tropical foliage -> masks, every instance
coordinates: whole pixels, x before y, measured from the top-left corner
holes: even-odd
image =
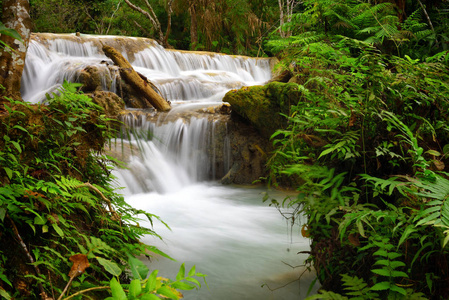
[[[60,299],[71,294],[67,299],[89,292],[102,292],[102,297],[112,291],[112,299],[158,299],[162,297],[177,299],[182,296],[176,289],[192,289],[201,285],[194,276],[205,277],[193,268],[187,274],[183,265],[175,281],[157,277],[157,270],[148,275],[148,268],[135,257],[155,254],[167,256],[154,247],[140,243],[139,239],[143,234],[159,237],[150,229],[139,226],[140,219],[136,215],[144,216],[151,222],[160,219],[150,213],[132,208],[124,200],[123,196],[114,191],[110,170],[113,159],[103,154],[104,147],[108,140],[115,135],[116,121],[105,118],[101,108],[87,96],[77,92],[78,85],[66,83],[59,93],[49,96],[45,104],[32,105],[10,99],[4,106],[5,110],[0,117],[0,129],[3,134],[0,144],[0,239],[2,246],[0,250],[0,296],[7,299],[22,297],[45,299],[46,295]],[[133,280],[125,273],[125,269],[131,270]],[[125,284],[126,295],[121,284]]]
[[[413,12],[402,23],[396,6],[389,2],[373,3],[358,1],[324,1],[304,1],[302,12],[296,14],[290,25],[295,34],[288,39],[270,41],[268,46],[283,57],[282,66],[294,75],[289,81],[297,83],[303,94],[300,102],[291,108],[288,128],[276,132],[272,137],[276,150],[270,161],[271,183],[297,187],[299,196],[282,202],[272,199],[272,204],[280,208],[288,206],[309,218],[303,226],[303,233],[311,237],[312,243],[309,261],[315,269],[324,290],[312,299],[446,299],[449,295],[446,283],[449,233],[449,212],[446,200],[449,194],[449,179],[447,171],[449,144],[447,111],[449,107],[449,76],[447,46],[435,41],[445,39],[443,27],[429,29],[424,16],[431,12],[405,2]]]
[[[178,49],[184,49],[216,51],[232,54],[242,54],[263,55],[262,42],[278,18],[279,10],[277,0],[260,0],[254,1],[240,0],[162,1],[148,1],[148,6],[144,0],[132,0],[132,4],[151,14],[150,7],[154,12],[160,26],[165,33],[168,24],[170,11],[167,7],[169,3],[172,11],[170,35],[168,37],[168,44]],[[122,0],[103,0],[99,1],[81,0],[31,0],[31,13],[35,26],[34,31],[62,33],[76,32],[96,34],[104,34],[137,36],[159,38],[159,29],[155,29],[152,22],[145,15],[134,10]]]

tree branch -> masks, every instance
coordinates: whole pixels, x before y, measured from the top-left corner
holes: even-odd
[[[110,21],[107,29],[105,34],[107,35],[109,31],[112,24],[112,21],[114,16],[119,9],[122,2],[123,1],[119,1],[115,10],[112,14],[111,17],[111,21]]]
[[[11,217],[7,214],[6,216],[11,223],[13,231],[15,235],[18,240],[20,245],[25,253],[28,259],[33,266],[38,277],[41,277],[41,273],[37,265],[33,264],[35,263],[34,259],[28,250],[26,245],[21,236],[15,223]],[[41,292],[40,294],[42,299],[44,300],[48,300],[53,298],[48,297],[41,283],[39,282],[38,281],[38,285]]]
[[[101,290],[110,289],[110,287],[108,286],[105,286],[101,287],[94,287],[83,290],[75,293],[64,299],[64,300],[68,300],[72,298],[87,292],[97,290]]]
[[[112,202],[104,196],[102,192],[97,188],[88,182],[81,185],[78,185],[76,188],[86,187],[94,191],[98,194],[99,194],[102,199],[107,203],[109,210],[109,212],[113,215],[115,219],[120,220],[120,216],[117,213],[112,206]]]
[[[418,0],[419,3],[428,21],[429,25],[430,26],[432,31],[435,32],[432,22],[429,16],[425,7],[421,1],[422,0]],[[439,43],[438,39],[435,37],[436,46],[438,47]]]
[[[160,37],[156,39],[159,43],[163,44],[164,40],[164,38],[159,21],[153,10],[151,6],[148,2],[149,1],[145,0],[146,4],[149,8],[149,9],[152,14],[135,5],[128,0],[124,1],[134,10],[144,15],[150,20],[153,25],[154,29],[155,27],[156,34]]]

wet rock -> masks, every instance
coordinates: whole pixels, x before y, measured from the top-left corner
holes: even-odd
[[[121,111],[125,109],[125,104],[123,100],[116,94],[111,92],[103,91],[96,91],[88,95],[93,99],[93,102],[101,106],[105,109],[105,114],[111,118],[115,118],[119,115]]]
[[[83,84],[82,91],[85,92],[91,92],[102,89],[101,78],[102,75],[100,71],[97,67],[93,66],[88,66],[82,70],[79,76],[79,81]]]
[[[289,70],[284,70],[280,72],[274,74],[272,78],[269,82],[285,82],[283,83],[289,82],[293,75],[291,71]]]
[[[289,107],[298,103],[303,96],[297,84],[293,83],[287,83],[273,82],[263,86],[259,86],[245,87],[239,90],[232,90],[225,95],[223,102],[230,103],[233,114],[235,113],[254,126],[264,137],[269,138],[278,129],[284,128],[287,124],[287,119],[281,114],[289,115]]]
[[[141,109],[152,108],[151,104],[143,97],[132,87],[128,84],[122,81],[121,80],[119,90],[119,94],[122,95],[123,99],[125,102],[127,107],[130,108],[137,108]]]
[[[266,166],[267,154],[272,151],[272,147],[270,141],[259,133],[256,129],[239,118],[232,115],[227,125],[229,131],[230,151],[232,166],[227,174],[222,179],[222,184],[227,184],[231,183],[238,184],[250,184],[261,179],[262,177],[266,177],[268,173]]]

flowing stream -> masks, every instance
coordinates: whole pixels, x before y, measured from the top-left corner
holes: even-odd
[[[226,137],[218,140],[216,134],[226,132],[226,124],[209,113],[198,114],[198,110],[218,105],[227,91],[244,86],[262,84],[271,78],[270,65],[268,60],[208,53],[204,54],[180,51],[168,51],[148,39],[96,36],[85,36],[42,34],[33,36],[27,56],[22,85],[22,95],[28,102],[41,102],[47,93],[53,92],[66,80],[78,82],[80,71],[88,66],[96,66],[102,71],[102,89],[115,92],[117,88],[117,73],[107,67],[109,60],[101,52],[101,42],[114,44],[133,65],[136,70],[151,79],[165,98],[171,101],[173,108],[168,114],[152,115],[131,113],[123,119],[126,127],[122,139],[127,140],[115,150],[121,150],[129,168],[114,170],[119,186],[125,187],[123,192],[128,203],[158,216],[170,226],[171,230],[155,220],[154,229],[164,240],[149,236],[144,238],[144,242],[154,245],[177,260],[176,263],[160,256],[149,260],[142,258],[151,268],[158,268],[161,276],[174,278],[180,266],[184,262],[188,271],[195,264],[197,271],[207,275],[208,289],[205,285],[199,290],[184,292],[185,299],[303,299],[313,276],[306,274],[300,282],[296,281],[278,290],[270,291],[297,279],[304,270],[298,266],[307,256],[297,252],[309,250],[309,240],[300,237],[298,226],[291,228],[277,210],[262,202],[266,189],[249,186],[223,186],[217,182],[231,167],[230,145]],[[271,191],[269,194],[281,199],[286,195]]]

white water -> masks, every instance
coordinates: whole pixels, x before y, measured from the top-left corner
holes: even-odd
[[[246,85],[262,84],[271,77],[268,61],[241,57],[168,51],[146,40],[141,40],[149,46],[137,53],[122,52],[126,57],[133,58],[132,63],[136,70],[148,77],[159,89],[165,98],[171,100],[174,108],[169,114],[164,114],[152,121],[131,115],[124,120],[136,135],[132,135],[125,146],[134,149],[128,157],[128,169],[119,169],[114,172],[129,204],[159,216],[172,228],[171,232],[156,221],[154,230],[164,238],[163,242],[147,236],[143,241],[157,246],[179,262],[174,262],[161,258],[149,263],[149,267],[161,269],[160,275],[174,278],[181,263],[185,262],[188,268],[196,265],[198,272],[207,274],[209,287],[185,293],[186,299],[299,299],[304,298],[309,280],[303,280],[300,287],[298,281],[272,293],[267,287],[260,288],[265,282],[272,288],[283,285],[299,277],[302,270],[286,265],[297,266],[306,257],[296,254],[309,249],[308,240],[300,238],[297,227],[292,233],[281,215],[273,208],[262,203],[262,188],[220,186],[213,180],[224,175],[231,165],[229,141],[225,138],[218,141],[215,133],[219,129],[226,131],[226,124],[209,115],[199,116],[190,112],[199,108],[218,104],[228,90]],[[113,39],[109,37],[86,37],[76,42],[51,35],[50,39],[35,38],[30,44],[22,86],[22,97],[31,102],[41,102],[47,93],[59,88],[64,79],[77,82],[80,70],[93,64],[102,70],[105,90],[115,91],[116,72],[112,72],[102,61],[110,61],[99,52],[98,38],[107,43]],[[224,155],[217,159],[216,148]],[[221,159],[220,170],[215,162]],[[124,138],[129,137],[124,129]]]
[[[168,51],[147,39],[128,38],[130,45],[141,43],[143,50],[132,54],[125,51],[121,52],[127,58],[133,56],[134,60],[129,59],[136,70],[151,79],[161,92],[163,97],[173,102],[197,101],[206,102],[220,102],[225,92],[232,88],[239,88],[245,85],[252,85],[261,84],[270,79],[271,75],[269,61],[244,57],[234,57],[217,54],[186,53],[178,51]],[[78,37],[67,35],[60,35],[47,34],[34,36],[31,41],[26,59],[26,65],[22,80],[22,97],[27,101],[36,103],[42,101],[45,97],[45,93],[52,92],[59,88],[65,79],[69,81],[77,81],[81,71],[88,65],[98,67],[103,74],[103,89],[115,92],[117,75],[111,72],[105,63],[114,64],[100,50],[99,40],[106,44],[115,44],[118,37],[98,36],[86,36]]]

